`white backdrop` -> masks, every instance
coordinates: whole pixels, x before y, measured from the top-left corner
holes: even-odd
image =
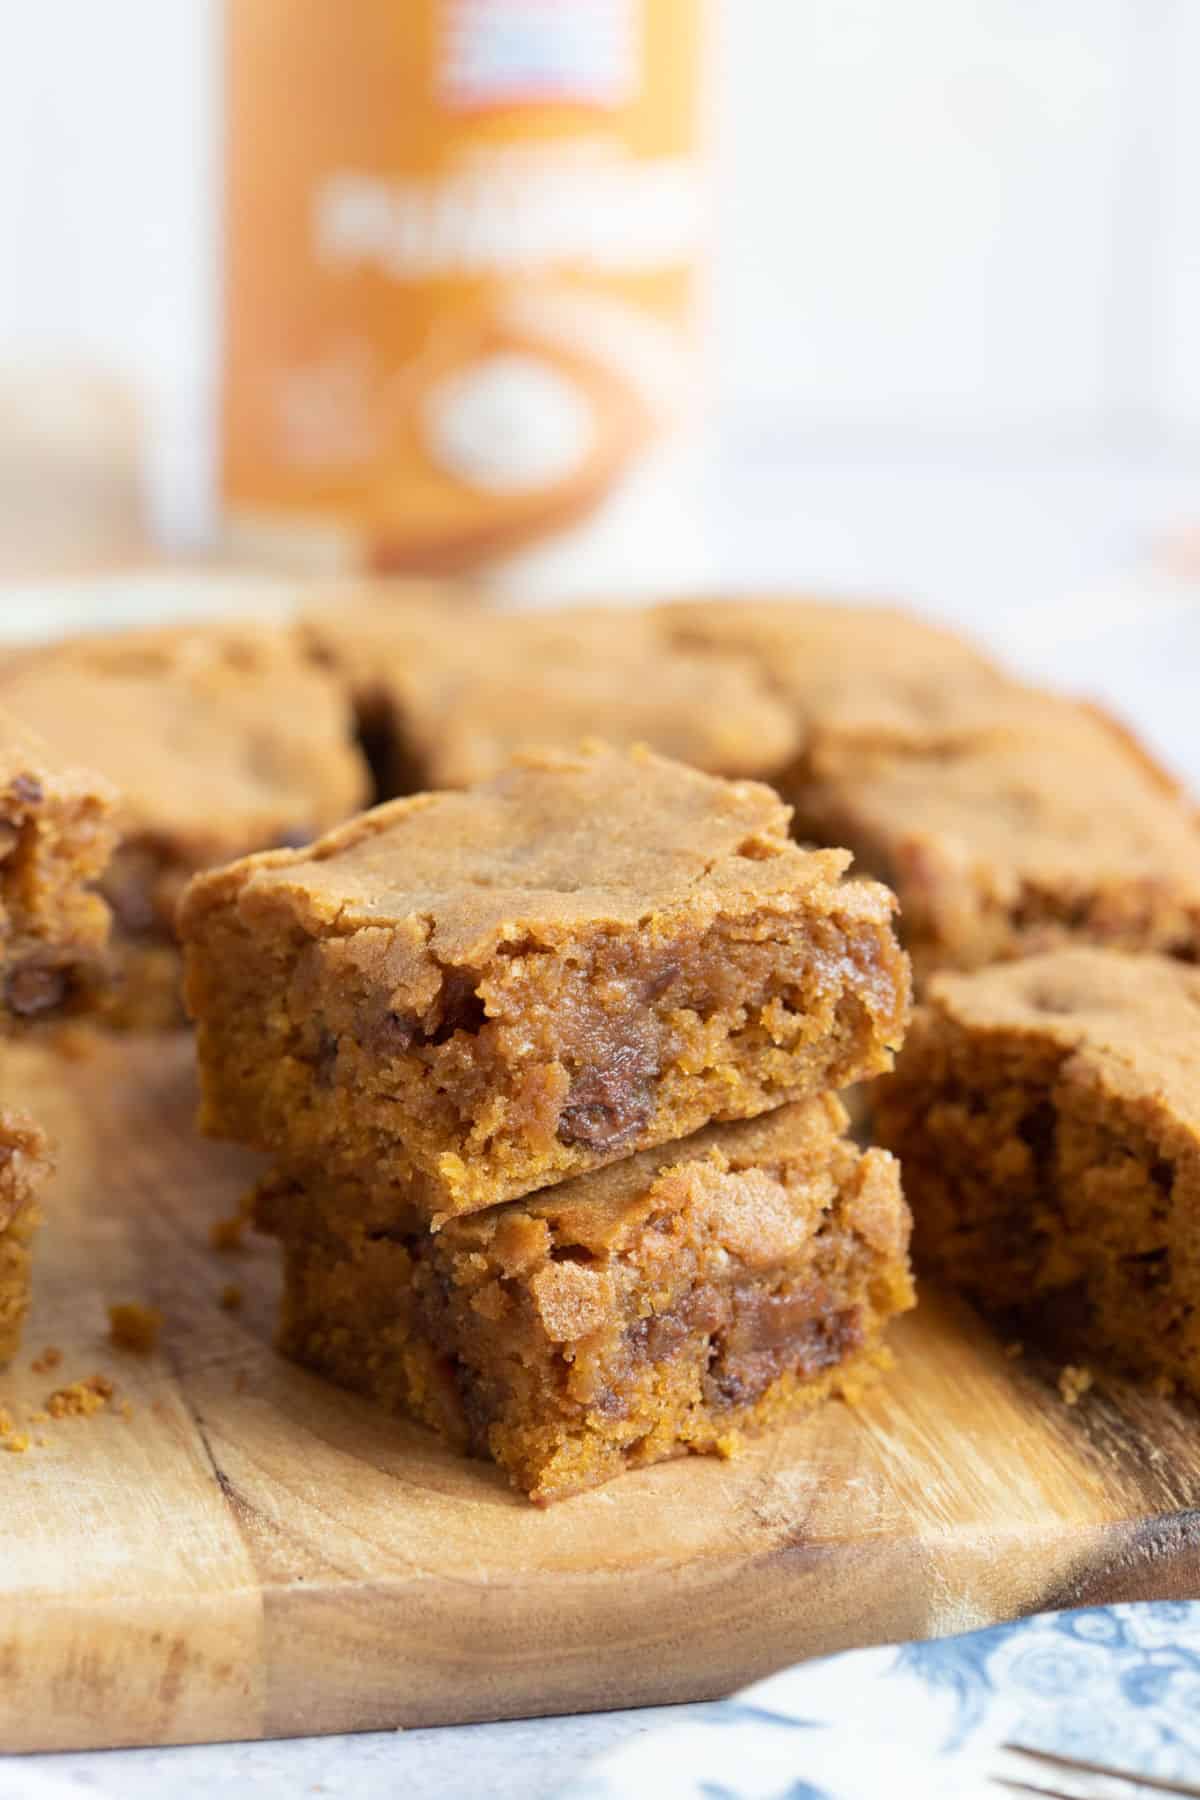
[[[732,433],[763,443],[948,440],[1166,446],[1200,441],[1200,106],[1200,4],[1186,0],[716,0],[719,212],[715,290],[721,418]],[[147,378],[168,438],[188,431],[204,390],[204,297],[210,274],[213,113],[210,0],[0,0],[0,357],[78,345]]]

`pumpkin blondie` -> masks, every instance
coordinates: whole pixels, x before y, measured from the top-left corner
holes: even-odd
[[[1076,940],[1200,959],[1200,835],[1193,807],[1133,735],[1100,709],[1039,691],[1016,680],[959,635],[897,609],[794,601],[695,601],[661,606],[657,615],[673,641],[704,651],[751,655],[776,692],[792,706],[803,738],[795,758],[773,779],[794,810],[794,830],[803,841],[849,846],[859,863],[898,892],[905,940],[919,981],[940,968],[970,968]]]
[[[893,886],[900,900],[905,938],[920,979],[939,968],[968,969],[1073,942],[1166,953],[1190,961],[1200,960],[1200,832],[1192,806],[1129,737],[1094,710],[1047,696],[1022,704],[1007,732],[921,751],[829,742],[811,751],[802,774],[787,787],[800,833],[817,841],[846,843],[869,871]]]
[[[677,601],[658,606],[653,616],[665,641],[690,653],[749,659],[771,691],[790,711],[799,736],[798,765],[801,769],[810,747],[828,742],[920,747],[976,739],[995,717],[1007,717],[1029,692],[965,637],[898,607],[797,599],[744,599]]]
[[[137,1027],[176,1023],[181,1017],[174,913],[182,887],[196,870],[273,844],[302,843],[356,810],[367,798],[367,772],[353,739],[349,705],[338,682],[310,663],[282,627],[225,623],[133,631],[68,640],[16,659],[0,673],[0,702],[38,730],[61,756],[97,767],[121,792],[116,821],[121,841],[100,884],[115,916],[109,1022]]]
[[[572,749],[592,735],[624,748],[637,742],[708,772],[733,777],[771,777],[795,755],[800,737],[791,708],[774,694],[750,657],[701,653],[670,643],[651,612],[615,608],[503,613],[438,606],[419,590],[387,607],[378,602],[310,608],[299,626],[311,651],[351,683],[365,740],[371,746],[383,793],[394,795],[412,787],[458,788],[491,778],[522,748]]]
[[[181,907],[189,1008],[197,1021],[204,1129],[272,1152],[290,1170],[314,1168],[404,1193],[431,1223],[495,1204],[698,1129],[871,1076],[889,1066],[907,1019],[909,971],[892,929],[893,896],[876,883],[846,879],[847,853],[805,851],[788,840],[788,810],[766,786],[718,780],[641,750],[623,753],[596,746],[577,753],[529,755],[492,781],[461,793],[426,794],[386,804],[301,851],[270,852],[196,878]]]
[[[1051,1310],[1089,1348],[1110,1352],[1139,1371],[1180,1381],[1200,1394],[1200,972],[1164,958],[1084,947],[1059,950],[972,973],[934,977],[894,1074],[875,1089],[875,1135],[902,1158],[919,1260],[987,1307]]]
[[[113,814],[117,796],[102,777],[66,765],[13,718],[0,713],[0,1027],[76,1009],[94,996],[103,962],[103,950],[109,922],[108,910],[90,885],[101,876],[115,841]]]
[[[302,1362],[432,1427],[458,1449],[497,1460],[516,1487],[545,1504],[618,1474],[687,1452],[731,1452],[741,1434],[772,1425],[832,1392],[853,1392],[879,1359],[880,1334],[888,1319],[914,1304],[907,1259],[909,1224],[895,1160],[880,1150],[861,1151],[844,1137],[845,1111],[832,1096],[819,1096],[750,1121],[706,1128],[685,1141],[646,1150],[541,1193],[426,1231],[420,1211],[363,1186],[275,1175],[256,1194],[256,1221],[283,1240],[286,1277],[280,1347]]]
[[[31,1265],[30,1245],[40,1217],[38,1195],[50,1171],[47,1141],[39,1128],[23,1116],[0,1107],[0,1367],[9,1361],[18,1349],[22,1327],[29,1304]]]

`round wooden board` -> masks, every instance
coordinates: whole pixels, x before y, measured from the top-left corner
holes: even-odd
[[[1117,1385],[1100,1387],[1071,1409],[1058,1396],[1053,1365],[1012,1357],[966,1310],[931,1294],[895,1334],[896,1368],[857,1410],[836,1403],[726,1463],[698,1458],[646,1470],[543,1512],[516,1497],[492,1467],[455,1458],[429,1436],[281,1361],[270,1347],[276,1276],[273,1246],[252,1238],[234,1254],[211,1248],[211,1224],[230,1215],[257,1168],[253,1158],[196,1137],[190,1039],[110,1041],[79,1033],[57,1049],[22,1049],[5,1058],[3,1100],[26,1103],[57,1136],[60,1166],[38,1252],[35,1305],[22,1357],[0,1379],[0,1404],[23,1420],[61,1383],[100,1371],[117,1381],[115,1404],[91,1418],[35,1423],[28,1453],[0,1457],[0,1749],[19,1750],[216,1740],[500,1718],[718,1696],[807,1654],[964,1629],[1034,1609],[1118,1598],[1200,1595],[1200,1437],[1191,1411]],[[105,1308],[124,1299],[159,1305],[167,1321],[158,1349],[144,1358],[112,1349]],[[37,1374],[30,1365],[47,1344],[63,1351],[60,1367]],[[236,1312],[219,1304],[231,1282],[245,1295]]]

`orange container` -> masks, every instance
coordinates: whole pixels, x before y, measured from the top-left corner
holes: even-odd
[[[661,579],[657,515],[680,519],[678,481],[698,426],[696,283],[704,224],[698,101],[702,0],[316,0],[226,0],[226,228],[221,485],[225,519],[243,547],[272,548],[301,563],[396,570],[487,572],[539,543],[566,551],[555,566],[608,582],[603,565],[623,545],[627,569]]]

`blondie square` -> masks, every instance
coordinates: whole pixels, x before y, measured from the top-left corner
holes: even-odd
[[[811,750],[828,742],[924,748],[975,739],[998,725],[1005,725],[1030,695],[977,647],[958,634],[897,607],[802,600],[744,598],[673,602],[657,608],[654,617],[668,643],[692,653],[748,658],[773,693],[788,707],[799,735],[798,768]]]
[[[367,797],[367,771],[354,742],[349,703],[335,679],[311,665],[283,628],[221,623],[71,639],[22,658],[0,672],[0,701],[41,733],[60,756],[96,767],[119,788],[119,846],[100,885],[114,913],[112,1022],[135,1025],[171,1024],[180,1017],[174,913],[182,887],[195,871],[277,843],[302,843],[355,810]]]
[[[1059,950],[971,974],[935,977],[893,1075],[875,1090],[875,1134],[901,1157],[920,1261],[988,1307],[1037,1309],[1056,1297],[1055,1318],[1065,1314],[1084,1343],[1154,1376],[1177,1379],[1200,1394],[1200,972],[1162,958],[1085,947]]]
[[[103,963],[103,947],[109,924],[108,909],[90,888],[101,875],[116,839],[112,815],[117,797],[106,781],[81,769],[67,767],[13,718],[0,713],[0,1027],[80,1007],[94,994]]]
[[[1022,712],[1021,730],[949,748],[913,752],[833,743],[810,755],[803,778],[788,789],[801,835],[847,844],[868,870],[893,886],[900,900],[906,940],[919,978],[938,968],[967,969],[1076,941],[1200,959],[1200,834],[1193,809],[1127,734],[1090,709],[1047,697]]]
[[[38,1194],[50,1170],[46,1138],[29,1119],[0,1107],[0,1368],[16,1354],[29,1302],[31,1266],[30,1246],[40,1217]]]
[[[257,1193],[257,1222],[284,1240],[285,1290],[280,1342],[287,1354],[434,1428],[458,1449],[497,1460],[516,1487],[545,1504],[622,1472],[688,1452],[731,1452],[741,1433],[757,1431],[834,1392],[853,1392],[879,1359],[879,1336],[888,1319],[914,1304],[907,1259],[909,1224],[895,1161],[881,1150],[862,1152],[844,1138],[845,1112],[835,1098],[821,1096],[746,1122],[710,1127],[684,1141],[641,1152],[537,1195],[426,1232],[419,1217],[382,1202],[378,1192],[275,1176]]]
[[[517,1196],[723,1119],[751,1116],[786,1101],[868,1077],[889,1066],[908,1014],[908,967],[892,930],[893,896],[877,884],[845,879],[846,853],[804,851],[787,839],[788,811],[767,787],[712,778],[651,754],[594,748],[577,753],[532,755],[480,788],[393,801],[327,836],[305,852],[271,852],[197,878],[182,903],[189,1008],[198,1023],[204,1129],[272,1152],[286,1165],[404,1192],[432,1223]]]
[[[651,613],[611,608],[504,614],[434,605],[420,592],[390,608],[360,603],[333,616],[329,608],[311,609],[300,625],[310,649],[349,678],[383,788],[394,794],[408,787],[458,788],[491,778],[522,748],[572,749],[592,735],[624,748],[638,742],[706,771],[731,777],[770,777],[792,760],[800,739],[792,708],[774,694],[750,657],[696,652],[670,642]]]
[[[673,648],[661,640],[647,615],[613,612],[513,616],[494,623],[486,654],[463,666],[426,672],[400,686],[401,712],[412,757],[430,787],[463,787],[493,777],[521,748],[573,749],[582,739],[595,736],[623,748],[639,743],[707,772],[732,777],[770,777],[789,763],[799,742],[790,709],[775,697],[750,663],[734,657],[712,658]]]

